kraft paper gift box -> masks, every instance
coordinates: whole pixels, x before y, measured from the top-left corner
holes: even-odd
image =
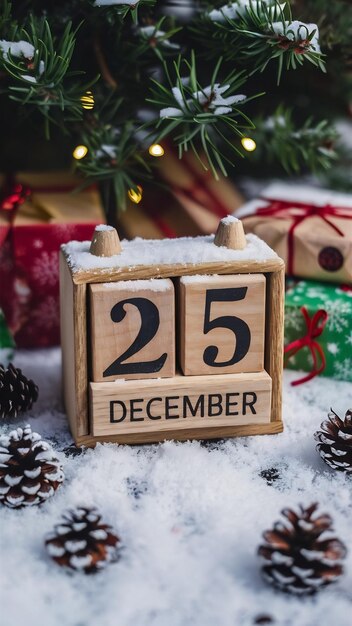
[[[287,275],[339,283],[352,283],[352,195],[298,185],[292,186],[276,183],[266,188],[260,198],[247,203],[235,214],[243,220],[246,232],[251,232],[263,239],[285,260]]]
[[[18,173],[10,179],[4,176],[2,182],[2,197],[0,201],[0,306],[3,310],[9,327],[15,339],[17,347],[43,347],[59,344],[60,339],[59,318],[59,286],[58,253],[61,244],[73,239],[80,240],[90,239],[96,225],[105,221],[98,191],[92,187],[73,194],[72,190],[81,182],[74,175],[64,172],[30,173]]]
[[[290,369],[302,370],[308,372],[307,376],[297,378],[296,384],[310,379],[317,375],[329,376],[336,379],[352,381],[352,287],[348,285],[336,285],[314,281],[305,281],[301,280],[294,283],[289,281],[285,299],[285,366]]]

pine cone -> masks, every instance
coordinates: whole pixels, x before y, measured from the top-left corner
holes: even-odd
[[[314,593],[320,588],[336,580],[343,573],[342,560],[346,554],[346,549],[342,542],[332,535],[332,521],[329,515],[316,513],[318,505],[313,504],[305,509],[301,505],[298,514],[290,509],[283,510],[282,514],[288,519],[284,522],[277,522],[272,530],[267,531],[263,534],[266,544],[259,547],[258,553],[264,559],[263,574],[266,580],[282,590],[301,595]]]
[[[80,507],[73,511],[69,511],[63,515],[64,522],[56,525],[53,533],[48,536],[45,543],[49,554],[59,565],[84,572],[88,574],[94,573],[103,568],[110,562],[116,561],[119,555],[118,551],[119,537],[114,534],[109,526],[100,522],[101,517],[95,508]]]
[[[321,424],[321,431],[317,431],[314,436],[318,442],[317,449],[325,462],[334,469],[348,473],[352,473],[352,409],[347,411],[343,420],[331,409],[327,420]]]
[[[32,380],[28,380],[22,373],[21,369],[15,368],[11,362],[7,369],[0,363],[0,418],[4,419],[5,417],[16,418],[19,413],[30,409],[38,397],[38,386]]]
[[[40,504],[52,496],[64,478],[62,466],[56,457],[50,444],[42,440],[40,435],[31,431],[31,427],[27,425],[24,429],[19,428],[11,432],[8,436],[4,435],[0,436],[0,502],[11,508],[15,508]]]

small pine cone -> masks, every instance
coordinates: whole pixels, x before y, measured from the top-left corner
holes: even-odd
[[[38,397],[38,386],[31,380],[26,378],[20,369],[16,368],[11,362],[7,369],[0,363],[0,418],[3,419],[7,417],[16,418],[18,413],[29,410]]]
[[[352,473],[352,409],[347,411],[343,420],[331,409],[327,420],[321,424],[321,430],[316,432],[314,436],[318,442],[317,448],[323,460],[332,468],[338,470],[348,473]]]
[[[119,553],[118,548],[120,541],[119,537],[114,534],[108,525],[101,523],[101,517],[95,508],[81,507],[63,514],[63,522],[56,525],[52,534],[48,536],[45,543],[49,554],[58,564],[72,569],[82,571],[87,574],[94,573],[105,567],[110,562],[118,560]]]
[[[318,505],[314,504],[305,509],[301,505],[298,513],[290,509],[286,509],[281,512],[287,519],[283,522],[277,522],[272,530],[266,531],[263,535],[266,543],[260,546],[258,552],[264,561],[263,568],[263,574],[266,580],[282,590],[301,595],[314,593],[320,588],[336,580],[343,572],[342,561],[346,554],[346,548],[340,540],[333,536],[332,520],[329,515],[325,514],[320,515],[316,513]]]
[[[4,435],[0,436],[0,502],[11,508],[15,508],[40,504],[52,496],[64,479],[61,463],[56,457],[50,444],[42,440],[39,434],[33,432],[28,424],[24,429],[19,428],[11,432],[8,436]]]

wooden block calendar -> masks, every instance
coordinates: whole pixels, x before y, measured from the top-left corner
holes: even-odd
[[[244,435],[277,433],[282,430],[281,408],[284,278],[284,262],[263,242],[253,235],[244,236],[241,221],[229,217],[221,221],[216,236],[162,240],[138,240],[120,242],[116,230],[105,226],[97,227],[92,242],[70,242],[62,247],[60,262],[61,322],[64,401],[72,433],[77,445],[91,446],[104,441],[133,444],[167,440],[208,439]]]

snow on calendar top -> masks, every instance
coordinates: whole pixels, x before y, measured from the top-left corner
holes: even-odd
[[[174,264],[182,265],[215,262],[238,261],[242,262],[253,261],[259,263],[279,258],[277,254],[263,241],[253,234],[246,235],[247,245],[243,250],[234,250],[214,245],[214,235],[157,240],[147,240],[140,238],[136,238],[130,241],[126,240],[121,241],[122,249],[120,254],[109,257],[100,257],[93,255],[89,252],[90,245],[89,241],[82,242],[72,241],[62,246],[70,267],[74,273],[84,271],[153,265],[154,266]]]

